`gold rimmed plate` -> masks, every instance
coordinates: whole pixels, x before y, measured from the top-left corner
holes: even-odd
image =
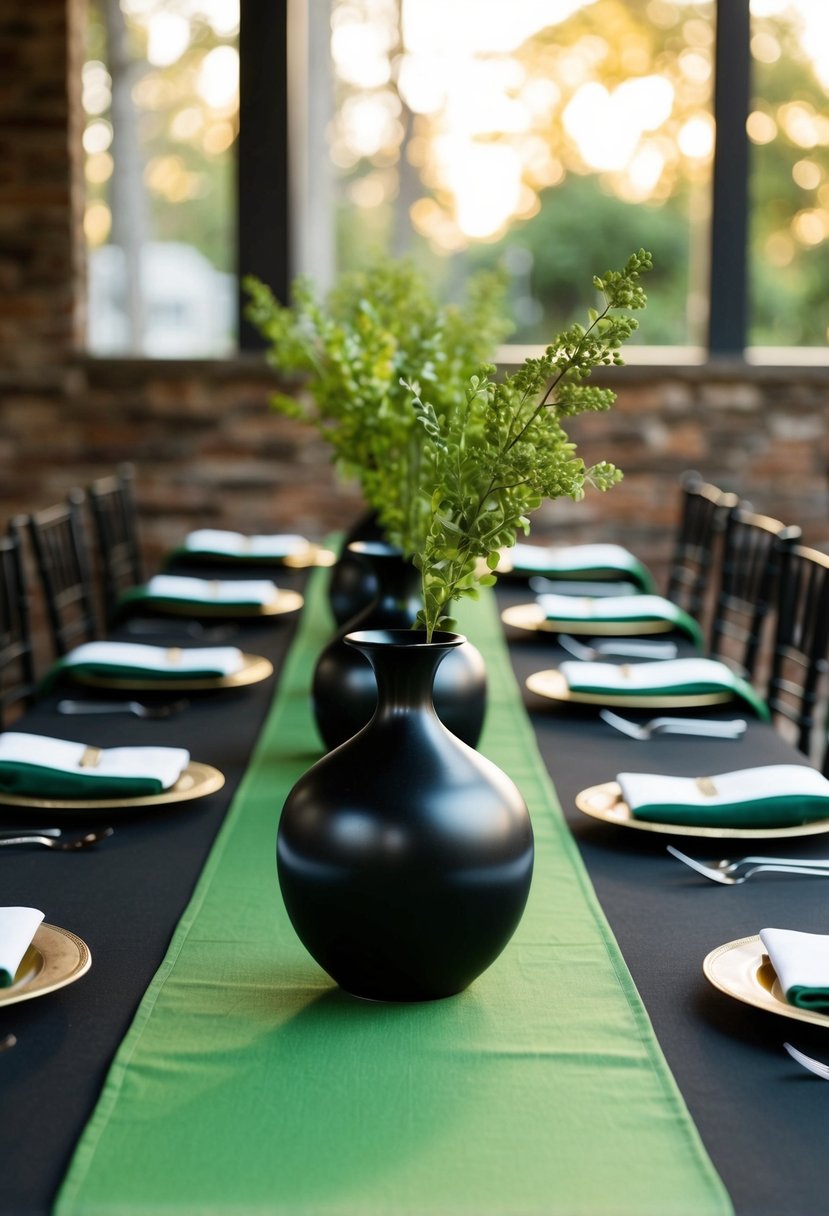
[[[91,675],[73,674],[71,666],[62,672],[78,684],[89,686],[142,691],[150,690],[193,691],[242,687],[256,683],[268,678],[273,673],[273,665],[266,657],[242,654],[243,666],[237,671],[225,676],[213,676],[198,678],[183,676],[179,678],[143,676],[129,677],[109,677],[102,673]]]
[[[604,823],[635,830],[665,834],[720,839],[765,839],[786,838],[825,833],[829,831],[829,818],[814,820],[807,823],[777,827],[735,827],[665,823],[635,818],[626,802],[622,799],[620,785],[616,782],[607,782],[581,790],[575,797],[575,805],[581,812]]]
[[[595,636],[635,636],[668,632],[678,628],[675,622],[660,619],[642,620],[615,620],[550,618],[538,603],[527,603],[507,607],[501,614],[502,621],[510,627],[526,632],[536,633],[541,632],[579,634]]]
[[[91,955],[88,947],[82,939],[67,930],[44,922],[40,924],[10,986],[0,989],[0,1006],[15,1003],[45,995],[74,982],[86,973],[91,965]]]
[[[166,615],[182,615],[190,617],[215,616],[226,618],[251,617],[263,617],[281,615],[298,611],[304,603],[302,595],[296,591],[279,589],[273,599],[263,604],[254,604],[244,605],[206,601],[184,600],[179,601],[148,598],[134,601],[134,605],[138,605]]]
[[[530,674],[525,683],[527,689],[539,696],[558,702],[612,707],[643,708],[702,708],[722,704],[733,700],[735,694],[727,690],[721,692],[683,695],[656,692],[652,694],[627,694],[598,691],[572,692],[564,675],[556,668]]]
[[[829,1014],[796,1007],[788,1002],[759,936],[751,936],[725,943],[710,952],[703,961],[703,973],[712,985],[725,994],[748,1005],[789,1018],[829,1028]]]
[[[225,782],[225,777],[219,770],[209,765],[191,760],[174,785],[158,794],[125,798],[71,799],[37,798],[0,790],[0,805],[5,805],[54,811],[100,810],[153,808],[204,797],[221,789]]]

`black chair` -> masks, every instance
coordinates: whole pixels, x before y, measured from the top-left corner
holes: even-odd
[[[811,548],[794,544],[782,553],[777,599],[777,616],[767,700],[774,719],[780,728],[786,721],[794,725],[794,744],[807,756],[816,756],[824,774],[829,776],[829,749],[827,745],[826,714],[829,637],[829,556]]]
[[[98,618],[96,614],[88,544],[83,517],[86,496],[82,490],[76,489],[69,494],[66,502],[25,517],[25,524],[30,536],[43,592],[55,656],[63,656],[74,646],[99,636]]]
[[[9,708],[17,705],[23,708],[33,701],[36,690],[34,654],[30,622],[29,602],[21,550],[21,538],[16,527],[12,525],[8,535],[0,538],[0,730],[6,726]]]
[[[801,537],[801,528],[794,526],[786,526],[781,521],[755,513],[746,506],[735,506],[729,512],[725,528],[717,589],[710,631],[709,654],[726,662],[741,676],[749,680],[764,676],[757,669],[764,638],[776,600],[783,552]]]
[[[705,481],[699,473],[690,471],[683,474],[681,480],[681,515],[669,571],[667,597],[699,622],[705,614],[711,577],[717,554],[717,546],[730,513],[738,504],[737,495],[724,491]]]
[[[137,531],[137,516],[133,490],[134,470],[132,465],[126,464],[119,467],[115,474],[96,480],[89,488],[89,498],[95,527],[98,560],[104,599],[104,614],[107,626],[111,627],[116,622],[118,601],[123,591],[144,582],[142,562]]]

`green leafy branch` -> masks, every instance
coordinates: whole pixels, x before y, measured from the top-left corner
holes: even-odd
[[[529,532],[529,514],[545,500],[566,497],[580,501],[588,484],[604,491],[621,479],[621,473],[606,461],[586,468],[561,422],[579,413],[608,410],[616,397],[612,390],[583,383],[597,366],[622,364],[620,350],[639,324],[629,313],[643,308],[647,302],[639,277],[652,267],[651,255],[642,249],[629,258],[624,268],[592,280],[603,301],[602,307],[589,309],[587,326],[575,324],[556,337],[541,357],[527,359],[521,367],[496,384],[491,367],[484,367],[469,378],[460,404],[445,407],[426,395],[416,381],[404,381],[425,442],[419,465],[420,490],[416,508],[409,512],[410,529],[397,538],[422,573],[423,607],[418,623],[430,638],[435,628],[452,628],[450,605],[461,597],[477,597],[479,587],[493,585],[502,547],[512,547],[519,531]]]

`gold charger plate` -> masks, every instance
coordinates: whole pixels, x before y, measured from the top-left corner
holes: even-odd
[[[502,621],[513,628],[529,632],[544,632],[578,634],[597,636],[633,636],[668,632],[678,628],[674,622],[663,620],[604,621],[600,620],[571,620],[564,618],[549,618],[541,606],[535,603],[508,606],[501,614]]]
[[[91,953],[83,940],[65,929],[43,922],[38,928],[31,943],[18,968],[11,986],[0,989],[0,1006],[19,1002],[41,996],[70,984],[85,974],[91,966]]]
[[[667,694],[630,695],[599,692],[572,692],[565,678],[558,669],[550,669],[530,674],[525,681],[526,687],[535,694],[558,702],[634,708],[700,708],[724,703],[732,700],[735,694],[728,691],[714,693],[681,695]]]
[[[191,760],[187,767],[173,786],[156,795],[124,798],[78,799],[43,799],[0,791],[0,804],[57,811],[92,810],[98,809],[105,810],[124,808],[150,808],[204,797],[221,789],[225,782],[225,777],[219,770],[209,765]]]
[[[303,596],[296,591],[279,589],[275,598],[262,605],[243,605],[223,604],[206,601],[187,601],[157,600],[150,598],[134,601],[135,604],[143,605],[159,613],[192,617],[209,616],[219,616],[228,618],[273,616],[297,611],[303,604]]]
[[[724,827],[662,823],[634,818],[627,803],[622,800],[620,785],[616,782],[607,782],[581,790],[575,797],[575,805],[581,812],[602,822],[636,830],[666,834],[721,839],[731,838],[742,839],[763,839],[786,838],[829,832],[829,817],[807,823],[782,827],[752,828]]]
[[[703,961],[703,973],[712,985],[727,995],[747,1004],[766,1011],[804,1022],[829,1027],[829,1015],[791,1005],[786,999],[776,974],[765,952],[759,936],[751,936],[726,943],[711,951]]]
[[[226,676],[215,676],[200,678],[189,678],[184,675],[181,679],[141,677],[108,677],[104,675],[72,675],[71,666],[63,671],[76,683],[88,686],[144,691],[149,690],[191,691],[242,687],[262,681],[272,675],[273,667],[271,661],[262,656],[242,654],[243,665],[238,671]]]

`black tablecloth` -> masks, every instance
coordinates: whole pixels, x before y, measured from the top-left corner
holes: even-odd
[[[632,768],[691,776],[765,763],[803,761],[770,727],[754,722],[740,743],[675,737],[637,745],[602,723],[592,709],[558,706],[526,694],[540,745],[588,870],[696,1124],[740,1214],[809,1216],[824,1211],[825,1090],[821,1082],[799,1069],[781,1049],[785,1038],[829,1060],[829,1039],[822,1030],[749,1008],[713,990],[702,977],[701,960],[715,946],[773,925],[827,933],[829,886],[820,878],[761,877],[736,888],[717,887],[687,870],[665,852],[665,837],[601,825],[574,809],[576,792]],[[47,697],[17,728],[110,744],[123,740],[126,720],[131,743],[176,743],[223,769],[228,781],[222,791],[202,801],[118,817],[116,834],[97,848],[76,855],[0,849],[0,904],[31,903],[44,909],[47,920],[73,930],[88,942],[94,959],[91,975],[50,997],[0,1009],[0,1037],[16,1032],[19,1046],[0,1055],[0,1212],[7,1216],[40,1216],[48,1210],[113,1056],[186,904],[245,765],[274,691],[273,679],[246,689],[200,694],[169,724],[116,717],[66,718],[54,713],[56,696]],[[233,643],[280,664],[294,631],[292,619],[245,622]],[[511,654],[519,679],[564,657],[551,636],[511,637]],[[825,838],[805,836],[774,848],[794,855],[823,856],[829,847]],[[728,851],[696,840],[679,846],[709,858]],[[526,591],[511,585],[498,592],[502,603],[528,598]],[[0,826],[23,822],[22,814],[5,810]],[[94,817],[84,812],[76,823],[91,824]],[[274,806],[274,832],[281,807]]]

